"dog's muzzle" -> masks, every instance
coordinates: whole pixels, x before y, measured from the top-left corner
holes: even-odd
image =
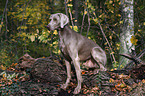
[[[45,27],[49,30],[50,30],[50,26],[48,25]]]

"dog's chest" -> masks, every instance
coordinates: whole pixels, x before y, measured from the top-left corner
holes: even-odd
[[[64,39],[60,37],[59,42],[59,46],[62,52],[63,50],[64,52],[65,46]]]
[[[60,37],[59,42],[59,46],[61,51],[63,55],[67,60],[71,60],[70,56],[69,55],[68,49],[63,38]]]

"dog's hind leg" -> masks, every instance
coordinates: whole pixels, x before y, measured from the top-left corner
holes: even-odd
[[[106,68],[104,67],[106,63],[107,60],[105,52],[99,47],[94,47],[91,52],[91,54],[95,61],[96,61],[100,68],[98,71],[100,70],[101,71],[106,71]]]
[[[67,79],[64,85],[63,83],[61,86],[62,89],[66,89],[69,83],[70,83],[71,75],[71,68],[70,61],[69,63],[66,59],[65,61],[67,72]]]

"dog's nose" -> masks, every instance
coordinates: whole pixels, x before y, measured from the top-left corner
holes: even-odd
[[[48,24],[46,27],[49,31],[50,29],[49,25]]]

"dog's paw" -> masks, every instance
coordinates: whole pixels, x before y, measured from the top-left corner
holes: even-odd
[[[100,68],[100,71],[107,71],[107,69],[105,68]]]
[[[81,86],[77,86],[74,91],[73,94],[78,94],[81,90]]]
[[[67,88],[68,84],[63,84],[62,83],[61,88],[65,90]]]
[[[101,71],[107,71],[107,69],[103,68],[105,69],[96,69],[92,72],[95,74],[99,73]]]
[[[99,69],[94,69],[93,73],[95,74],[100,73],[98,72],[102,70]]]

